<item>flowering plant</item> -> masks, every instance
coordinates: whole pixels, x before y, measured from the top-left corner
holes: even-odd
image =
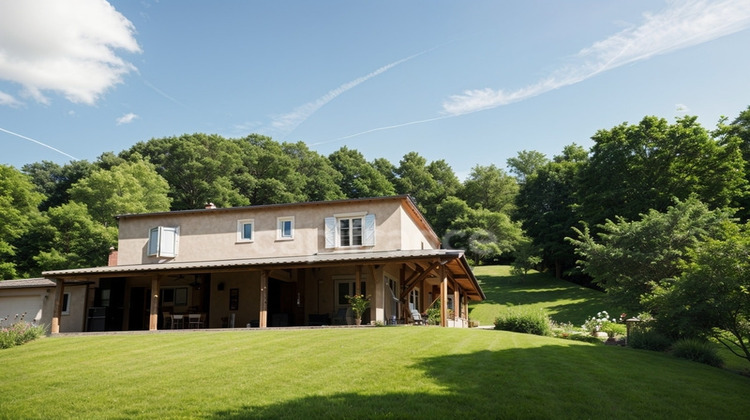
[[[348,300],[352,308],[352,311],[357,319],[361,319],[362,315],[369,306],[370,305],[369,296],[365,296],[361,294],[356,294],[351,296],[347,295],[345,296]]]
[[[597,313],[596,317],[589,317],[581,327],[586,331],[595,334],[600,331],[607,332],[608,336],[614,336],[616,329],[612,327],[617,323],[616,318],[610,318],[610,317],[607,311],[602,311]]]

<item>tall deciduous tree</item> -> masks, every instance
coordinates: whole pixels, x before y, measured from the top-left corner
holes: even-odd
[[[16,252],[12,243],[24,235],[29,229],[33,216],[39,212],[37,208],[43,197],[35,188],[27,176],[11,166],[0,165],[0,279],[14,278],[17,274],[14,258]]]
[[[97,170],[87,177],[82,179],[71,187],[70,194],[76,202],[86,204],[93,219],[100,223],[107,225],[115,225],[117,214],[168,211],[170,207],[170,200],[168,196],[169,186],[166,180],[157,173],[152,165],[143,161],[121,163],[108,170],[102,169]]]
[[[335,169],[327,158],[314,151],[310,150],[303,142],[291,143],[284,142],[281,146],[285,153],[293,161],[295,171],[303,177],[304,183],[302,190],[304,201],[322,201],[346,198],[339,185],[343,176]]]
[[[518,152],[516,157],[509,158],[506,162],[511,173],[515,174],[518,181],[521,184],[525,183],[526,179],[536,172],[536,170],[546,165],[548,161],[547,157],[543,153],[536,151],[530,151],[525,150]]]
[[[573,145],[566,147],[567,153],[557,156],[553,160],[535,170],[521,187],[516,201],[517,207],[515,218],[521,221],[524,231],[532,240],[534,248],[541,250],[542,266],[553,269],[557,279],[561,278],[564,271],[574,267],[576,259],[574,248],[564,239],[572,234],[572,227],[578,224],[580,217],[576,210],[577,206],[577,177],[579,171],[585,163],[585,152],[579,154],[581,147]]]
[[[696,198],[692,197],[684,201],[680,201],[663,212],[651,210],[636,221],[628,221],[623,218],[608,221],[603,225],[597,239],[587,228],[577,231],[578,237],[571,240],[582,258],[581,263],[584,272],[605,289],[609,298],[629,313],[650,312],[657,316],[660,310],[654,298],[665,290],[672,288],[676,280],[682,273],[684,264],[691,262],[689,256],[691,251],[697,249],[702,242],[712,238],[722,238],[724,223],[730,220],[732,211],[720,209],[711,210]]]
[[[592,138],[595,142],[589,162],[581,172],[580,201],[583,219],[593,227],[617,216],[633,221],[649,209],[664,211],[677,198],[685,201],[692,193],[712,208],[725,207],[736,203],[737,196],[744,193],[747,183],[744,177],[743,162],[738,142],[732,141],[722,143],[711,138],[708,132],[696,122],[696,117],[680,117],[675,124],[669,124],[666,120],[653,117],[645,117],[638,125],[623,124],[608,130],[600,130]]]
[[[519,186],[515,179],[493,164],[494,165],[484,166],[478,165],[474,167],[468,177],[464,182],[463,192],[458,196],[465,200],[469,206],[476,208],[483,208],[495,212],[499,212],[507,214],[511,214],[514,208],[516,196],[519,190]]]
[[[329,155],[329,159],[333,167],[342,175],[341,188],[346,197],[351,198],[357,198],[387,196],[395,194],[395,188],[383,173],[379,172],[374,166],[367,162],[362,154],[356,150],[349,149],[345,146]]]
[[[45,211],[51,207],[56,207],[68,202],[70,200],[69,191],[70,187],[81,179],[87,177],[96,167],[92,164],[84,160],[74,161],[62,166],[50,161],[45,161],[24,165],[22,171],[29,175],[37,190],[42,193],[45,197],[39,206],[39,211]]]

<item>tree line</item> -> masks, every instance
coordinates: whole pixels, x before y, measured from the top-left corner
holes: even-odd
[[[232,140],[217,135],[193,134],[142,141],[119,153],[106,152],[94,162],[76,161],[60,165],[45,160],[18,168],[0,165],[0,278],[35,277],[45,270],[105,265],[109,249],[117,243],[117,214],[202,208],[208,202],[225,207],[410,194],[447,248],[463,248],[474,263],[512,262],[517,273],[533,269],[552,271],[557,277],[596,283],[628,311],[664,311],[670,294],[691,263],[719,256],[703,250],[709,241],[745,241],[750,211],[750,106],[734,119],[721,118],[714,130],[705,129],[694,116],[679,117],[673,122],[652,116],[595,132],[590,150],[572,143],[550,158],[537,151],[521,151],[506,161],[508,172],[496,165],[476,165],[462,182],[445,160],[428,161],[417,152],[406,153],[397,165],[381,157],[368,162],[360,152],[345,146],[325,157],[302,143],[279,142],[258,134]],[[724,242],[710,244],[720,249]]]

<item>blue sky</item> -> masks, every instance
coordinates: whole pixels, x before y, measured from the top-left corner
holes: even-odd
[[[278,141],[303,142],[325,156],[344,146],[361,151],[368,160],[383,157],[396,164],[407,153],[415,150],[430,161],[444,158],[461,178],[476,165],[504,164],[521,150],[537,150],[551,157],[573,142],[588,148],[592,134],[624,122],[636,123],[647,114],[672,120],[683,115],[696,115],[705,127],[713,128],[722,114],[732,119],[750,104],[750,1],[440,1],[178,1],[28,0],[0,3],[0,163],[16,166],[46,160],[63,164],[73,159],[94,160],[105,151],[119,152],[140,141],[195,132],[214,133],[233,139],[260,132]]]

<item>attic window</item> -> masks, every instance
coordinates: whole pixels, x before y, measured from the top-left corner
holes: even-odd
[[[149,233],[148,256],[162,257],[167,258],[173,258],[177,256],[179,241],[179,227],[170,227],[161,226],[150,229]]]

